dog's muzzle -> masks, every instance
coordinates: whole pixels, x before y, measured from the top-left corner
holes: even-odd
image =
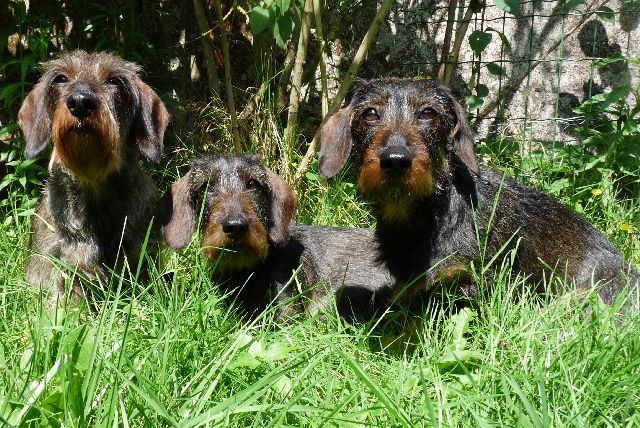
[[[249,222],[247,218],[238,214],[233,216],[227,216],[222,223],[222,229],[226,236],[230,239],[235,241],[244,237],[248,231],[249,227]]]
[[[82,119],[88,117],[96,110],[98,102],[97,96],[92,93],[84,91],[80,91],[70,94],[66,103],[69,111],[75,118]]]
[[[399,146],[392,146],[384,149],[379,155],[380,165],[381,169],[387,174],[393,176],[399,176],[408,171],[412,164],[413,158],[413,154],[407,147]]]

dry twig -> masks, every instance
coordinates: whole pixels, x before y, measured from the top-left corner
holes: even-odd
[[[214,55],[214,51],[212,43],[210,39],[210,30],[205,7],[202,0],[193,0],[194,9],[203,52],[207,76],[208,84],[212,99],[220,96],[220,84],[216,69],[216,65]]]
[[[305,1],[300,33],[299,37],[294,66],[291,78],[291,83],[288,112],[287,125],[285,132],[285,143],[286,147],[291,148],[297,122],[300,98],[300,91],[302,84],[303,74],[307,51],[312,18],[313,6],[313,0]]]
[[[242,149],[237,120],[233,92],[233,88],[231,78],[231,68],[229,56],[229,46],[226,31],[224,24],[224,19],[221,8],[220,0],[214,0],[214,6],[216,10],[217,20],[221,38],[223,53],[225,73],[225,80],[228,106],[230,115],[234,148],[237,153],[241,153]]]

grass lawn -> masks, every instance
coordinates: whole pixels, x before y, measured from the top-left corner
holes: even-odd
[[[508,427],[581,426],[640,426],[640,317],[637,310],[623,317],[591,296],[590,310],[570,296],[535,296],[528,293],[525,279],[506,268],[484,274],[477,265],[478,281],[493,291],[470,308],[454,312],[436,302],[417,320],[409,320],[414,334],[407,336],[394,335],[388,323],[347,324],[331,312],[277,326],[270,311],[251,324],[242,321],[211,282],[211,271],[194,245],[179,255],[163,250],[163,266],[153,271],[151,281],[138,284],[128,270],[114,273],[111,286],[116,291],[100,294],[93,309],[83,306],[53,310],[42,305],[41,295],[25,283],[23,269],[30,226],[24,200],[17,197],[0,230],[0,421],[11,426],[170,426],[185,427],[208,426],[502,426]],[[555,195],[599,226],[637,267],[640,261],[637,230],[640,211],[638,196],[624,198],[603,182],[589,186],[572,181]],[[328,224],[371,225],[367,207],[359,200],[353,185],[340,179],[326,190],[312,173],[300,194],[300,221]],[[526,168],[521,161],[497,166],[540,188],[553,191],[542,169]],[[173,282],[167,283],[160,276],[174,271]],[[490,152],[485,151],[483,162],[494,162]]]

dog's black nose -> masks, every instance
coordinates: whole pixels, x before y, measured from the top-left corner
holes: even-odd
[[[248,220],[244,217],[235,216],[225,219],[222,223],[222,228],[224,233],[231,239],[237,239],[241,238],[245,235],[249,228],[249,224]]]
[[[72,115],[80,119],[85,118],[91,115],[97,106],[98,100],[97,96],[90,93],[84,92],[77,92],[70,95],[67,99],[67,106]]]
[[[383,150],[379,157],[380,161],[380,166],[385,173],[392,174],[401,174],[407,171],[411,167],[413,155],[406,147],[397,147],[390,147]]]

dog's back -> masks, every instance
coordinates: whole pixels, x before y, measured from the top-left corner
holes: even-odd
[[[496,171],[483,168],[477,183],[484,218],[488,219],[496,196],[499,192],[498,204],[489,233],[502,239],[496,239],[490,242],[491,253],[495,253],[504,242],[504,238],[510,232],[517,231],[512,240],[514,246],[519,237],[518,262],[524,271],[533,275],[533,279],[539,282],[543,280],[544,271],[554,271],[556,275],[581,288],[588,289],[595,281],[599,282],[599,293],[604,302],[611,304],[628,283],[637,284],[639,279],[638,273],[621,255],[614,245],[594,226],[577,214],[542,192],[524,186]]]
[[[313,226],[298,224],[290,229],[290,245],[299,246],[302,250],[300,257],[300,272],[303,276],[302,283],[306,289],[308,302],[305,310],[311,314],[330,304],[330,298],[335,296],[337,309],[340,315],[348,319],[367,320],[380,313],[388,304],[391,296],[393,281],[389,272],[383,264],[377,260],[377,252],[375,234],[372,229]]]

